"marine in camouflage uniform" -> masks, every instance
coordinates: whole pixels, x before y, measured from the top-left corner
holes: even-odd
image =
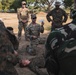
[[[16,40],[14,46],[10,39],[12,36],[12,35],[7,29],[2,21],[0,21],[0,75],[18,75],[16,70],[15,70],[14,66],[18,61],[17,60],[17,56],[15,56],[14,51],[14,47],[16,43]],[[8,32],[9,32],[9,33],[8,34]],[[10,37],[9,38],[9,36],[10,36]]]
[[[43,28],[44,23],[43,21],[40,27],[40,25],[36,23],[36,18],[37,18],[35,14],[32,14],[31,16],[32,22],[28,25],[26,29],[27,31],[27,36],[30,40],[30,44],[29,47],[31,47],[35,50],[34,51],[32,50],[34,53],[36,50],[36,48],[39,43],[39,40],[38,40],[40,37],[40,33],[43,33],[44,31],[44,26]]]
[[[49,73],[52,73],[56,75],[76,75],[76,63],[75,65],[76,61],[76,35],[75,37],[76,31],[76,10],[73,10],[72,15],[73,21],[70,23],[66,25],[65,25],[62,27],[55,30],[50,33],[47,39],[45,47],[46,47],[46,53],[45,58],[46,62],[45,63],[45,67],[46,67],[49,74],[50,75],[52,75]]]
[[[25,30],[28,23],[29,17],[29,10],[30,9],[26,8],[26,2],[24,1],[22,1],[22,7],[17,10],[17,15],[19,23],[18,28],[18,38],[20,41],[21,37],[22,29],[24,29],[25,35],[25,41],[27,39],[26,34],[26,30]]]
[[[58,28],[62,26],[62,23],[67,21],[67,15],[65,11],[60,8],[59,9],[60,3],[61,2],[55,2],[55,7],[57,8],[55,8],[46,15],[46,17],[48,21],[48,22],[52,22],[52,26],[51,30],[55,30],[53,29]],[[52,20],[51,18],[52,16]],[[63,18],[64,16],[64,20]],[[50,16],[51,16],[51,17],[50,18]]]
[[[20,66],[23,67],[27,67],[37,75],[49,75],[47,73],[42,71],[42,70],[39,69],[41,68],[45,68],[45,60],[43,55],[39,55],[41,56],[37,56],[33,58],[28,60],[29,59],[25,59],[23,63],[21,60]],[[28,62],[27,63],[27,61],[28,61]]]

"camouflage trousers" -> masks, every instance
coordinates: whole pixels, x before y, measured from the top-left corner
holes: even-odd
[[[24,29],[25,41],[27,39],[26,34],[26,27],[28,23],[19,22],[18,29],[18,38],[20,41],[22,33],[22,29]]]
[[[38,39],[30,40],[30,44],[26,47],[26,51],[30,54],[32,55],[36,55],[37,53],[37,46],[40,44],[45,44],[45,40],[47,39],[44,38],[36,38]]]
[[[55,30],[55,28],[59,28],[62,27],[62,22],[58,22],[57,24],[57,22],[53,22],[52,24],[51,31]]]
[[[34,40],[30,40],[30,46],[31,44],[34,48],[35,47],[40,44],[45,44],[46,38],[42,38],[40,37]]]

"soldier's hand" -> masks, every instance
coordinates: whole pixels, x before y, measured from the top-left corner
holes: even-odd
[[[31,36],[35,39],[38,37],[35,36]]]
[[[17,56],[18,56],[18,52],[14,50],[14,54]]]
[[[25,66],[29,65],[31,61],[27,59],[22,59],[24,60],[20,60],[19,64],[21,65],[19,66]]]
[[[44,24],[43,20],[41,23],[42,27]]]

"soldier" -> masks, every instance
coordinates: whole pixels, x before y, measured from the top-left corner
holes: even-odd
[[[19,42],[16,37],[13,31],[13,28],[11,27],[7,27],[7,29],[8,33],[11,33],[12,35],[12,37],[10,37],[11,35],[9,37],[12,43],[13,43],[14,49],[15,54],[18,54],[17,49],[18,51],[19,43]],[[9,35],[10,34],[8,34],[8,35]],[[15,42],[14,43],[14,41],[15,41]]]
[[[37,74],[35,75],[48,75],[48,74],[40,70],[40,68],[44,68],[45,64],[45,60],[43,56],[41,55],[42,56],[38,56],[28,60],[28,59],[21,60],[20,63],[20,67],[27,67],[32,71],[35,73]]]
[[[46,67],[49,74],[50,75],[52,75],[49,73],[53,73],[55,75],[76,75],[76,63],[75,65],[76,61],[76,10],[73,10],[72,14],[72,18],[73,18],[72,22],[68,23],[69,24],[62,26],[64,27],[58,28],[61,30],[57,31],[57,29],[55,32],[55,30],[50,33],[47,39],[45,47],[46,47],[46,51],[45,60],[46,60],[45,65],[46,63],[45,67]]]
[[[48,22],[52,22],[52,26],[51,30],[55,30],[53,29],[58,28],[62,26],[62,22],[63,23],[67,21],[67,15],[65,11],[60,8],[59,9],[60,3],[61,2],[55,2],[55,9],[54,9],[47,14],[46,17],[48,21]],[[52,16],[52,19],[49,17]],[[64,16],[64,20],[63,18]]]
[[[26,2],[24,1],[22,1],[22,7],[17,10],[17,15],[19,23],[18,28],[18,38],[20,41],[21,37],[22,29],[23,27],[25,34],[25,41],[27,39],[26,36],[26,30],[25,30],[28,23],[29,17],[29,10],[30,9],[26,8]]]
[[[34,52],[36,55],[36,49],[35,49],[39,43],[38,40],[40,37],[40,33],[43,33],[44,31],[44,26],[43,28],[44,22],[41,23],[41,27],[37,22],[36,24],[36,20],[37,18],[35,14],[32,14],[31,17],[32,22],[28,25],[30,26],[27,26],[26,31],[27,29],[27,36],[30,40],[30,45],[28,46],[34,50],[30,50],[29,54],[30,53]],[[28,51],[29,51],[29,50],[28,49]]]
[[[18,61],[17,60],[17,56],[15,54],[14,47],[15,45],[18,47],[17,45],[19,44],[16,45],[16,41],[15,42],[13,46],[13,42],[12,41],[11,43],[12,39],[10,39],[12,36],[12,35],[7,29],[2,21],[0,21],[0,75],[3,75],[1,74],[6,75],[18,75],[17,71],[15,70],[14,66]],[[13,36],[13,38],[14,37],[16,36]]]

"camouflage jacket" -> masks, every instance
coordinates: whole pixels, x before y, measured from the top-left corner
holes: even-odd
[[[75,37],[76,31],[76,19],[75,19],[70,23],[69,24],[62,26],[64,27],[58,28],[50,33],[47,39],[45,47],[46,47],[46,52],[44,53],[46,53],[45,57],[47,70],[48,70],[56,75],[70,75],[68,74],[75,75],[76,74],[75,69],[76,69],[76,65],[73,63],[76,63],[75,57],[76,57],[75,55],[76,51],[76,47],[75,49],[76,45],[76,35]]]
[[[58,10],[54,9],[47,14],[46,17],[48,21],[48,22],[52,21],[52,26],[56,27],[60,27],[62,24],[62,23],[67,21],[67,15],[65,11],[60,8]],[[52,19],[50,17],[51,15]],[[63,18],[64,16],[64,20]]]
[[[43,33],[44,31],[44,27],[39,25],[39,24],[36,23],[34,26],[31,22],[29,25],[29,26],[26,27],[26,34],[28,38],[29,36],[29,38],[33,36],[36,36],[37,38],[40,37],[40,33]]]
[[[13,39],[9,39],[13,36],[9,34],[11,33],[8,34],[8,32],[6,28],[7,27],[5,27],[3,22],[0,22],[0,72],[4,73],[8,75],[18,75],[14,67],[14,66],[17,62],[17,58],[14,54],[14,46],[16,46],[12,44],[15,44],[12,42],[10,41]],[[10,37],[9,38],[9,36],[10,36]],[[15,40],[14,39],[14,41],[15,41]],[[16,41],[15,43],[16,44]]]

